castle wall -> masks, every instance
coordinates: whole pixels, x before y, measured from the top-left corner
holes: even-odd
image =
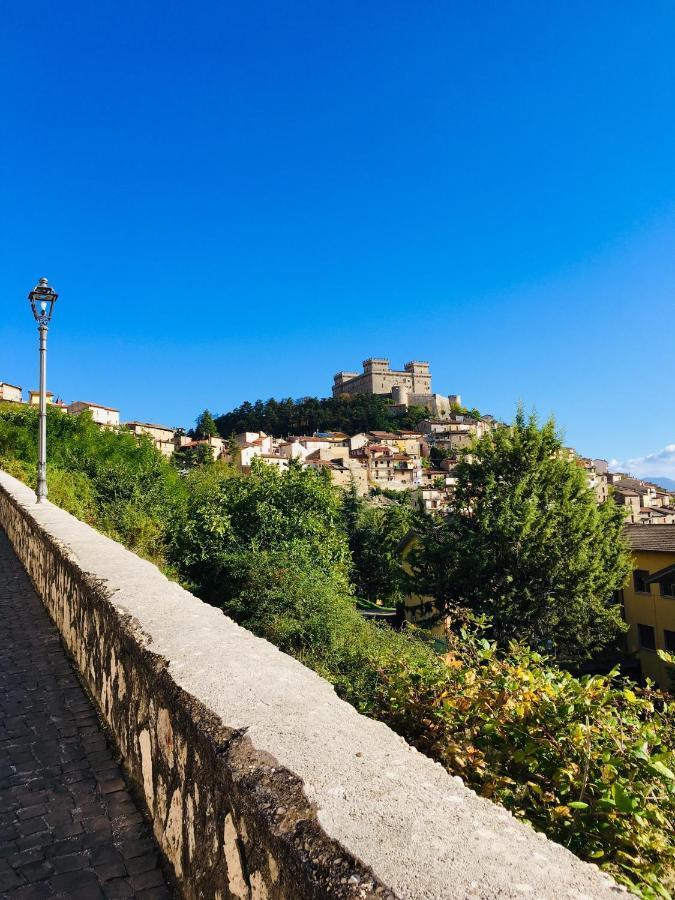
[[[372,359],[364,361],[362,374],[354,375],[350,373],[342,372],[335,376],[333,388],[333,396],[339,396],[343,394],[375,394],[385,396],[391,396],[395,387],[402,387],[412,394],[431,394],[431,376],[428,364],[424,363],[407,363],[403,370],[390,370],[388,360]]]

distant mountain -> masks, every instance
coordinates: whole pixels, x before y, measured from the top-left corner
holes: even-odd
[[[662,487],[667,490],[675,492],[675,480],[664,476],[648,476],[646,480],[648,480]]]

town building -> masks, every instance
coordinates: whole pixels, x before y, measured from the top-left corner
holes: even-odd
[[[404,452],[389,443],[370,441],[350,451],[350,458],[362,466],[366,472],[367,482],[370,487],[400,491],[416,488],[420,485],[422,468],[421,457],[418,453],[412,454]]]
[[[635,478],[625,473],[611,473],[607,472],[606,476],[613,498],[617,504],[625,507],[626,521],[631,524],[666,525],[675,524],[675,508],[671,494],[660,486],[650,482]]]
[[[602,467],[598,468],[597,462],[601,463],[604,461],[597,461],[582,457],[576,457],[575,460],[578,465],[585,470],[586,474],[588,487],[595,492],[596,499],[599,504],[604,502],[608,499],[609,493],[609,486],[607,473],[607,469]]]
[[[651,678],[663,688],[672,690],[674,686],[672,678],[675,673],[675,667],[671,667],[658,656],[659,649],[675,654],[675,524],[668,524],[658,528],[641,525],[628,525],[625,531],[633,556],[633,572],[622,593],[625,620],[628,625],[627,642],[628,650],[638,655],[644,676]]]
[[[412,406],[421,406],[429,410],[432,415],[444,416],[449,415],[453,407],[461,404],[461,399],[459,395],[446,396],[432,393],[432,383],[429,362],[412,361],[405,364],[402,370],[392,370],[388,358],[368,358],[363,363],[362,373],[341,371],[335,375],[332,390],[333,397],[358,394],[376,395],[392,398],[392,415],[400,414]]]
[[[273,454],[274,445],[272,437],[267,435],[263,432],[246,432],[235,436],[234,441],[237,448],[237,458],[231,461],[239,464],[240,468],[244,471],[249,471],[254,458],[258,458],[275,456],[279,460],[280,454]],[[287,460],[285,466],[287,468]],[[280,464],[279,468],[283,468]]]
[[[195,450],[201,446],[208,446],[212,450],[213,460],[223,458],[226,454],[225,449],[226,443],[222,438],[214,436],[202,439],[194,439],[185,434],[182,430],[175,430],[174,437],[174,452],[177,453],[184,450]]]
[[[40,400],[40,390],[30,390],[28,404],[31,406],[39,406]],[[54,402],[54,396],[53,392],[47,391],[46,394],[46,401],[48,405],[52,405]]]
[[[424,451],[425,447],[421,432],[405,430],[392,433],[379,431],[372,431],[367,433],[367,437],[369,441],[391,447],[402,453],[408,454],[412,456],[422,456]]]
[[[142,435],[147,435],[151,437],[157,449],[164,455],[168,457],[172,455],[175,449],[175,437],[176,429],[157,424],[133,421],[125,423],[125,428],[138,437]]]
[[[119,427],[120,423],[119,410],[98,404],[82,401],[74,401],[68,405],[67,409],[69,414],[76,415],[86,411],[90,412],[94,422],[100,425],[108,427]]]
[[[58,398],[55,401],[53,392],[46,391],[46,399],[47,405],[51,406],[64,412],[68,412],[68,407],[62,400]],[[40,401],[40,394],[39,390],[30,390],[28,404],[31,406],[39,407]]]
[[[459,452],[465,450],[470,447],[474,440],[479,439],[499,426],[495,419],[489,415],[476,419],[465,414],[453,413],[446,418],[435,417],[420,421],[418,425],[429,453],[434,448],[442,454],[446,454],[455,458]]]
[[[23,403],[22,391],[21,387],[9,384],[4,382],[0,382],[0,401],[4,401],[18,403]]]
[[[451,493],[448,489],[442,476],[438,476],[439,480],[435,482],[425,482],[415,493],[415,497],[416,505],[426,512],[433,513],[440,513],[446,510],[449,504],[451,497]]]
[[[297,460],[303,468],[311,468],[328,472],[333,483],[340,487],[349,487],[354,485],[359,494],[365,494],[368,490],[367,470],[351,457],[347,434],[327,433],[308,436],[292,436],[287,440],[280,440],[267,435],[263,432],[246,432],[235,436],[233,440],[237,448],[236,457],[230,460],[244,472],[250,472],[253,459],[258,459],[263,463],[274,467],[281,472],[287,471],[292,460]]]

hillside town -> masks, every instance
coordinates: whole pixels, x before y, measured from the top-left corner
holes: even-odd
[[[162,455],[184,457],[197,451],[230,463],[247,473],[256,459],[283,472],[294,459],[303,467],[326,470],[335,485],[345,488],[353,486],[359,495],[405,492],[412,503],[429,512],[443,512],[452,497],[455,470],[461,455],[475,439],[503,426],[495,417],[465,410],[459,394],[444,395],[432,392],[432,377],[429,362],[411,361],[400,370],[391,369],[388,358],[366,358],[361,373],[342,371],[333,376],[332,395],[336,398],[359,394],[380,396],[390,401],[388,409],[394,426],[391,431],[366,431],[354,434],[322,430],[311,434],[272,435],[261,431],[246,431],[233,435],[205,434],[151,422],[120,420],[120,410],[103,404],[78,400],[66,404],[52,393],[47,393],[47,404],[72,416],[87,411],[95,423],[104,427],[127,430],[138,437],[148,435]],[[626,523],[632,525],[675,525],[675,502],[669,492],[658,485],[621,472],[610,472],[607,460],[584,458],[568,447],[569,456],[586,472],[588,484],[595,492],[599,503],[612,496],[615,502],[625,508]],[[0,381],[0,401],[36,406],[39,402],[38,392],[30,389],[26,400],[21,387]],[[411,407],[425,408],[427,416],[419,420],[416,429],[395,429],[395,420]]]
[[[452,501],[456,467],[473,441],[505,426],[493,416],[465,410],[459,394],[434,394],[429,363],[413,361],[393,371],[387,358],[370,358],[364,361],[362,373],[341,371],[335,375],[332,388],[333,398],[349,398],[357,394],[384,397],[393,430],[375,430],[349,434],[337,431],[276,435],[257,430],[223,436],[213,427],[187,430],[150,422],[121,420],[119,408],[77,399],[67,404],[49,392],[46,403],[68,416],[87,412],[98,426],[149,438],[160,452],[184,472],[199,462],[220,460],[234,466],[246,475],[257,462],[284,472],[293,464],[327,472],[333,484],[385,505],[402,500],[427,513],[442,514]],[[665,687],[670,683],[667,667],[654,651],[675,649],[675,615],[673,608],[675,557],[675,499],[661,486],[626,473],[610,471],[607,460],[582,457],[572,448],[565,448],[566,455],[584,471],[588,485],[600,504],[610,498],[624,509],[627,539],[633,554],[635,567],[633,579],[620,594],[627,625],[626,649],[638,659],[643,672]],[[415,624],[424,626],[436,617],[432,599],[412,594],[405,599],[405,617]],[[22,387],[0,381],[0,402],[11,405],[39,405],[39,393],[31,389],[25,399]],[[414,429],[396,428],[397,419],[413,407],[425,411]]]

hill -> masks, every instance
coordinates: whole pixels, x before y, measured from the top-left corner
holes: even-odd
[[[225,437],[247,431],[261,431],[279,436],[309,434],[324,431],[339,431],[351,434],[373,430],[396,432],[400,429],[412,429],[429,414],[426,408],[411,406],[404,415],[392,416],[391,399],[375,395],[357,394],[350,396],[324,398],[306,397],[294,400],[290,398],[279,400],[272,398],[266,401],[246,402],[229,412],[219,415],[215,420],[220,436]]]
[[[667,490],[675,492],[675,480],[665,476],[648,476],[647,480],[652,482]]]

